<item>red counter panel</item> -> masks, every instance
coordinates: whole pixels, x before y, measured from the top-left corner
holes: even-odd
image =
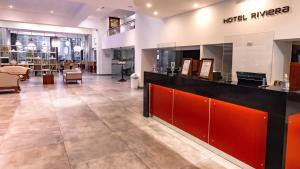
[[[286,160],[286,169],[300,169],[300,127],[300,111],[299,114],[296,114],[289,117],[288,122],[288,137],[287,141]]]
[[[174,100],[173,121],[175,126],[206,142],[208,142],[208,136],[209,114],[209,98],[204,97],[184,92],[176,90],[174,92]]]
[[[151,114],[158,117],[167,122],[172,124],[173,122],[172,112],[173,102],[173,89],[168,88],[156,85],[151,84],[150,87],[150,110]]]
[[[264,169],[265,165],[266,146],[267,134],[267,124],[268,114],[264,112],[228,103],[216,100],[212,100],[211,108],[210,123],[210,144],[217,148],[234,157],[257,169]]]

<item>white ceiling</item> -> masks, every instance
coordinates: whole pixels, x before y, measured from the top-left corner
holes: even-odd
[[[145,14],[153,15],[153,11],[158,11],[159,15],[158,16],[163,18],[168,17],[195,9],[194,3],[197,3],[199,8],[223,1],[224,0],[0,0],[0,20],[21,22],[41,24],[55,25],[75,27],[98,28],[99,20],[111,16],[124,18],[123,17],[133,14],[136,9],[142,10]],[[147,8],[145,3],[151,3],[153,8]],[[13,9],[8,7],[13,4]],[[49,12],[53,10],[53,13]]]
[[[179,14],[204,7],[220,2],[225,0],[133,0],[136,7],[138,9],[146,14],[150,15],[154,15],[154,11],[157,11],[158,13],[157,17],[164,18],[170,17]],[[153,4],[151,8],[146,7],[147,3]],[[194,5],[197,4],[196,6]]]
[[[94,26],[89,25],[85,25],[84,22],[91,19],[97,20],[102,19],[109,16],[118,16],[122,17],[127,16],[135,10],[132,0],[0,0],[0,20],[15,21],[20,22],[33,23],[53,25],[70,26],[74,27],[79,26],[86,27],[90,27],[94,28]],[[14,5],[12,9],[9,8],[10,5]],[[53,10],[53,13],[49,12]]]

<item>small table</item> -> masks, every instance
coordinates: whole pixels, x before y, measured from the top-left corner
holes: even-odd
[[[52,74],[46,74],[48,75],[43,75],[43,83],[44,85],[49,84],[54,84],[54,75]]]

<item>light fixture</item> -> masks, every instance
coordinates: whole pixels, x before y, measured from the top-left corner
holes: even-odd
[[[54,14],[54,11],[52,10],[49,12],[52,14]]]
[[[42,44],[42,52],[45,52],[45,54],[48,50],[48,46],[46,41],[43,41]]]
[[[65,44],[68,48],[71,44],[70,40],[69,39],[68,35],[67,33],[67,38]]]
[[[78,45],[77,44],[74,48],[74,52],[81,52],[82,48]]]
[[[18,32],[16,33],[17,35],[17,39],[15,43],[15,45],[18,51],[21,50],[22,50],[23,44],[22,46],[22,42],[18,39]]]
[[[152,14],[157,15],[159,14],[158,11],[153,11],[155,12]]]
[[[42,52],[46,53],[48,50],[48,45],[46,40],[46,36],[44,32],[44,34],[42,44]]]
[[[78,41],[78,36],[77,34],[76,43],[76,44],[73,49],[74,49],[74,52],[81,52],[82,48],[80,45],[78,45],[77,39]]]
[[[51,43],[52,41],[52,47],[60,47],[60,40],[55,34],[55,37],[53,37]]]
[[[64,54],[68,55],[69,53],[69,48],[68,47],[64,47]]]
[[[68,48],[71,44],[68,38],[65,43],[65,44]]]
[[[152,6],[152,4],[150,3],[148,3],[146,4],[147,8],[151,8]]]
[[[21,47],[22,45],[21,41],[18,39],[17,39],[15,44],[17,47]]]
[[[8,7],[11,9],[14,7],[11,3]]]
[[[198,3],[194,3],[193,7],[194,5],[194,8],[199,8],[199,4]]]
[[[32,38],[30,38],[28,43],[27,46],[28,49],[33,51],[36,50],[36,46]]]

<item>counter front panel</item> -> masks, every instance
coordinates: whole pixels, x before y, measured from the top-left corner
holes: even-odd
[[[174,125],[179,128],[206,142],[208,142],[209,117],[209,98],[200,96],[177,90],[174,90],[174,107],[173,111]]]
[[[268,114],[265,112],[236,105],[216,100],[212,100],[210,118],[210,144],[219,149],[244,162],[257,169],[263,169],[265,165],[266,144],[267,136]]]
[[[172,89],[156,85],[151,85],[150,89],[152,94],[151,93],[150,110],[151,114],[152,114],[166,121],[167,122],[172,124],[173,122],[173,116],[172,112],[173,106],[173,91]]]

